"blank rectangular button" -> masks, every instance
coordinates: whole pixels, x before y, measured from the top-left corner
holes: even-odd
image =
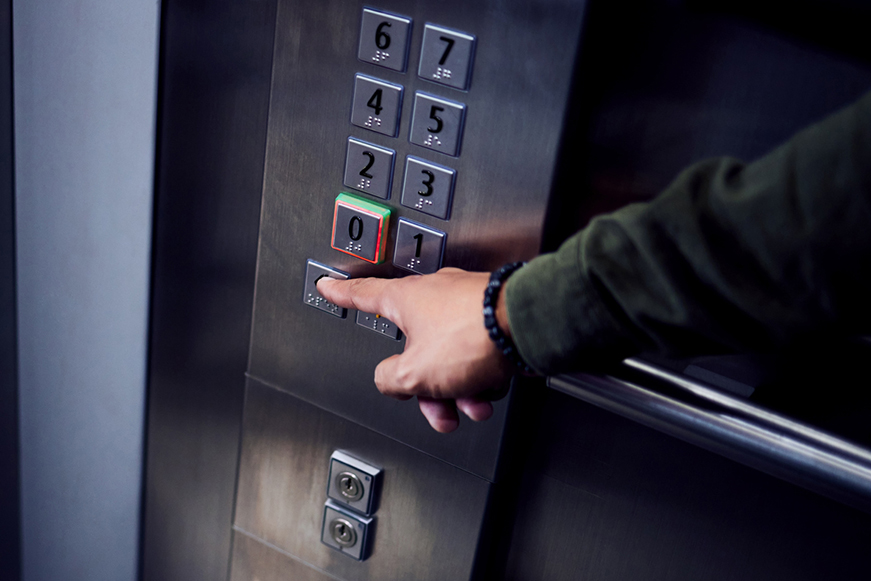
[[[447,100],[422,93],[416,93],[409,139],[414,144],[448,155],[455,156],[459,154],[465,117],[466,106],[462,103]]]
[[[396,340],[401,339],[401,332],[397,326],[393,322],[379,314],[357,311],[356,323],[361,326]]]
[[[400,218],[397,230],[396,241],[393,264],[398,267],[413,272],[423,274],[430,274],[435,272],[441,267],[445,243],[446,233],[403,218]]]
[[[409,33],[412,21],[408,18],[371,9],[365,7],[362,17],[358,55],[359,60],[400,72],[405,71],[408,48]]]
[[[476,40],[474,36],[463,32],[448,29],[432,24],[426,24],[423,35],[421,57],[418,72],[419,77],[454,88],[463,90],[468,88],[471,72]]]
[[[403,91],[403,87],[398,85],[363,75],[356,74],[351,119],[351,124],[391,137],[396,137],[398,131]]]
[[[409,156],[406,163],[401,201],[402,205],[445,220],[449,218],[454,186],[456,170],[421,159]]]
[[[349,138],[346,159],[343,185],[383,199],[389,199],[392,182],[395,152],[393,150],[381,147],[353,138]]]
[[[309,259],[306,264],[306,269],[303,300],[305,304],[326,312],[340,318],[345,318],[347,313],[346,309],[338,306],[326,300],[318,293],[316,284],[319,279],[325,276],[341,280],[349,279],[349,274],[344,272]]]

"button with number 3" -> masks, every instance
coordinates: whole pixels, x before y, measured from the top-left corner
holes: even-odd
[[[441,267],[445,245],[446,233],[403,218],[400,218],[397,230],[396,241],[393,263],[397,267],[420,274],[430,274],[435,272]]]
[[[409,156],[406,162],[405,174],[401,199],[402,205],[445,220],[449,217],[456,173],[453,169],[435,164],[422,159]]]

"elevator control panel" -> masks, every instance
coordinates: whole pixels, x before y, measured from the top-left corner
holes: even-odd
[[[323,526],[321,536],[322,542],[327,545],[358,561],[364,561],[369,555],[371,543],[371,535],[374,519],[360,515],[348,510],[334,502],[328,500],[324,508]]]
[[[339,193],[334,201],[331,245],[333,249],[374,265],[383,264],[391,255],[393,266],[414,274],[432,274],[442,267],[448,234],[431,224],[401,216],[395,225],[390,223],[397,207],[428,220],[449,221],[454,200],[460,177],[451,158],[460,157],[468,109],[461,96],[470,87],[476,44],[475,35],[432,23],[423,24],[420,53],[411,65],[410,45],[415,26],[411,17],[371,8],[363,8],[356,57],[361,62],[389,70],[390,80],[381,77],[377,69],[361,70],[354,75],[350,104],[350,126],[358,134],[349,136],[346,143],[342,185],[350,191]],[[346,311],[320,297],[314,285],[319,276],[348,277],[345,273],[309,259],[307,265],[304,303],[341,318],[346,318]],[[397,325],[380,314],[359,311],[355,319],[357,325],[399,341],[403,335]],[[420,78],[458,97],[449,97],[419,90],[407,95],[407,77],[409,67]],[[403,106],[411,106],[408,127],[401,128]],[[397,172],[402,176],[394,187]],[[386,248],[392,240],[393,249]]]

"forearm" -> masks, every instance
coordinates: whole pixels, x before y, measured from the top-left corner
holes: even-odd
[[[871,93],[856,104],[797,135],[788,143],[750,165],[726,158],[703,162],[686,170],[654,202],[633,205],[597,219],[552,254],[535,259],[510,279],[504,292],[511,331],[523,357],[540,372],[549,373],[580,369],[650,349],[685,355],[723,350],[766,348],[809,332],[868,330],[871,319],[867,298],[871,285]]]

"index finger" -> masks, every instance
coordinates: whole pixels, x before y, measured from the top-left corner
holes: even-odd
[[[373,313],[382,314],[399,324],[387,311],[391,310],[387,295],[388,288],[393,281],[389,279],[365,278],[341,280],[324,277],[317,281],[316,285],[319,293],[327,300],[339,306],[346,308],[354,308],[361,311]]]

